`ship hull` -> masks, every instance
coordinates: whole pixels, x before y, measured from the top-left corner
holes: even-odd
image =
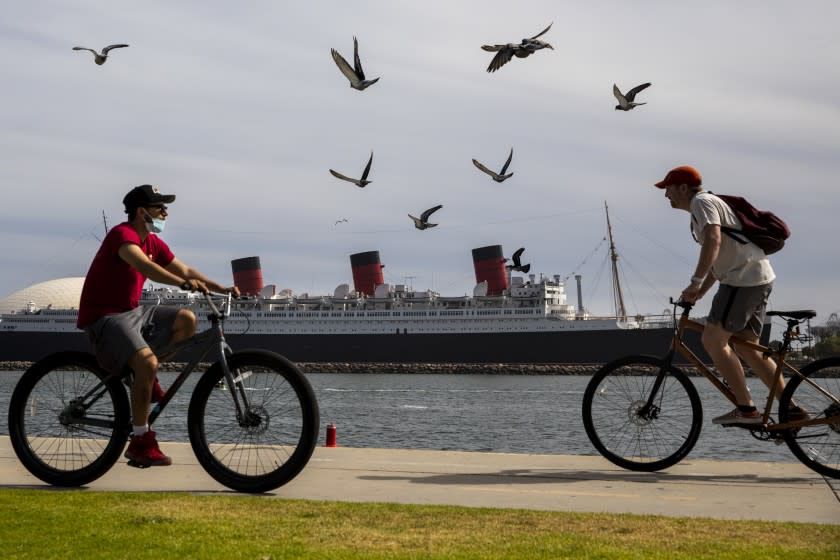
[[[668,349],[673,331],[669,328],[651,328],[548,332],[381,334],[261,334],[227,335],[227,340],[233,349],[261,348],[277,352],[296,362],[403,363],[501,363],[524,364],[601,364],[629,354],[664,355]],[[83,332],[30,332],[0,332],[0,361],[35,361],[51,353],[64,350],[89,351],[90,346]],[[707,357],[700,347],[698,333],[688,332],[688,343],[705,362]],[[175,359],[189,359],[190,355],[182,355]]]

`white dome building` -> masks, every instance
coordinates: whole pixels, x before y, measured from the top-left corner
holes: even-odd
[[[31,301],[38,308],[43,309],[49,307],[59,309],[78,308],[85,277],[70,277],[51,280],[33,285],[13,293],[0,301],[0,315],[24,310]]]

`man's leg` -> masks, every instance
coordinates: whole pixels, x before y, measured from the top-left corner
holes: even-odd
[[[737,404],[741,406],[750,406],[754,405],[747,387],[743,368],[738,357],[729,345],[729,340],[733,333],[726,331],[720,324],[707,322],[702,335],[702,344],[723,376],[731,387],[736,398]]]
[[[195,334],[197,321],[193,312],[185,309],[180,309],[174,317],[170,330],[171,334],[165,342],[167,346],[187,339]],[[173,356],[173,352],[159,356],[159,362],[166,361]]]
[[[129,446],[125,453],[131,464],[147,467],[152,466],[164,466],[171,465],[171,459],[162,453],[155,438],[155,432],[150,430],[148,424],[148,417],[153,385],[158,369],[158,359],[149,347],[138,350],[129,360],[129,366],[134,370],[134,380],[131,391],[132,420],[133,432]]]
[[[152,387],[158,368],[158,360],[150,348],[146,347],[137,351],[129,360],[128,364],[134,372],[134,380],[131,391],[132,423],[136,432],[138,428],[147,426]]]
[[[763,352],[751,349],[741,348],[739,353],[747,363],[755,375],[760,378],[765,385],[770,389],[774,383],[776,368],[776,362],[770,358],[765,358]],[[755,337],[751,330],[748,329],[739,334],[741,337],[753,343],[758,343],[758,337]],[[780,398],[781,394],[785,387],[784,379],[782,378],[776,388],[774,395],[777,400]]]

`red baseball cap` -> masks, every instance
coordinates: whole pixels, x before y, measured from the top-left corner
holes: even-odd
[[[698,170],[691,166],[684,165],[675,168],[669,171],[663,180],[655,184],[656,187],[663,189],[671,185],[675,185],[686,184],[690,186],[702,186],[702,177]]]

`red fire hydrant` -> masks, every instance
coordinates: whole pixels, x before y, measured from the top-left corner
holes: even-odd
[[[337,447],[336,438],[336,427],[334,423],[329,423],[326,428],[326,438],[325,447]]]

